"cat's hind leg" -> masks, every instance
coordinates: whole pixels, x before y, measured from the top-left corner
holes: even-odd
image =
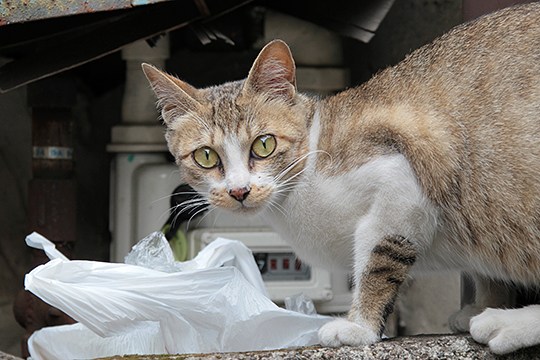
[[[469,277],[473,280],[474,286],[474,302],[466,305],[460,310],[452,315],[449,319],[449,328],[455,333],[469,332],[469,326],[471,318],[479,314],[485,309],[489,307],[493,308],[506,307],[512,306],[510,290],[507,284],[489,279],[485,277],[476,274]]]
[[[472,318],[470,322],[470,333],[474,340],[480,343],[488,345],[491,351],[496,354],[506,354],[521,348],[527,347],[540,344],[540,305],[533,305],[522,308],[516,309],[495,309],[489,308],[480,314]]]

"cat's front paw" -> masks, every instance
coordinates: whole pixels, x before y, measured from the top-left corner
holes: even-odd
[[[506,354],[521,348],[536,345],[540,343],[540,329],[538,325],[540,322],[540,305],[534,305],[523,308],[507,310],[501,309],[493,309],[489,308],[480,314],[472,318],[470,322],[470,333],[474,340],[483,344],[487,344],[492,352],[496,354]]]
[[[374,343],[380,340],[380,337],[373,331],[367,327],[349,321],[344,319],[337,319],[328,323],[321,327],[318,333],[320,342],[322,346],[336,347],[344,345],[353,346],[360,346]]]

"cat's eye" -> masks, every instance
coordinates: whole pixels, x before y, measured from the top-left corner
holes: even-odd
[[[276,147],[276,138],[272,135],[262,135],[255,140],[252,145],[252,153],[257,157],[261,158],[265,158],[271,155],[274,151]]]
[[[204,168],[209,169],[219,165],[220,160],[219,156],[216,151],[208,147],[203,147],[194,151],[193,158],[198,165]]]

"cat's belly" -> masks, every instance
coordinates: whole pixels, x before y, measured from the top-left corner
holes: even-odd
[[[452,233],[445,233],[444,228],[442,228],[438,235],[434,238],[432,245],[417,263],[414,269],[419,272],[426,272],[434,270],[449,270],[462,271],[471,274],[475,274],[505,282],[517,284],[521,284],[525,286],[537,286],[540,282],[540,272],[538,269],[538,263],[535,259],[540,259],[540,248],[537,246],[530,247],[525,255],[525,250],[519,247],[510,250],[505,253],[488,253],[475,251],[465,245],[466,241],[462,240],[456,241]],[[501,261],[501,256],[505,256],[509,261]]]

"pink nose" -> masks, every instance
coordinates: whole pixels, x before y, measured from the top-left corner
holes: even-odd
[[[229,190],[229,195],[234,198],[238,201],[241,202],[245,200],[250,192],[250,188],[249,187],[245,187],[243,188],[234,188]]]

